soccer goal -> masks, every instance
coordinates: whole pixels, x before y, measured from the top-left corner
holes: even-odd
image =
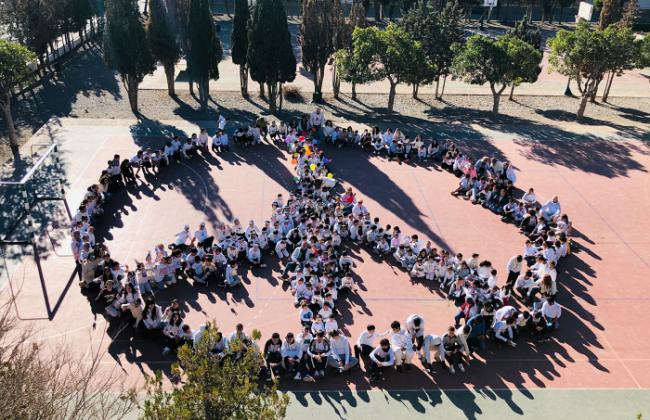
[[[2,169],[0,184],[0,247],[2,271],[0,277],[5,276],[10,282],[17,266],[28,264],[40,278],[41,284],[46,285],[41,263],[44,253],[71,258],[72,252],[61,251],[64,247],[72,218],[65,191],[66,179],[60,158],[58,143],[41,145],[32,145],[29,156],[24,156],[10,167]]]
[[[47,214],[47,206],[43,203],[52,202],[56,205],[63,204],[68,217],[72,217],[65,195],[65,174],[61,166],[58,143],[54,143],[47,145],[32,145],[32,155],[14,166],[12,174],[5,170],[3,178],[0,182],[0,210],[3,216],[0,225],[0,242],[15,240],[29,241],[33,239],[33,235],[39,234],[38,228],[43,227],[50,221],[51,215]],[[41,146],[41,151],[33,151]]]

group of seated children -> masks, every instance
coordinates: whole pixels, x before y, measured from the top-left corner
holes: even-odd
[[[455,367],[464,372],[463,361],[477,348],[482,348],[488,338],[513,346],[521,331],[530,330],[534,340],[545,341],[557,324],[561,309],[555,301],[558,259],[568,253],[567,235],[570,224],[561,214],[558,199],[539,207],[530,195],[522,197],[527,206],[535,208],[536,226],[527,233],[529,237],[523,255],[517,255],[508,262],[508,278],[501,288],[495,267],[475,253],[466,259],[461,253],[452,254],[415,235],[405,235],[398,226],[381,225],[350,187],[342,194],[337,194],[327,158],[317,145],[321,135],[315,127],[292,136],[298,129],[273,128],[274,122],[264,130],[275,140],[277,136],[289,147],[297,175],[295,189],[286,200],[280,193],[271,204],[272,214],[260,227],[252,220],[245,226],[236,218],[231,226],[217,221],[210,232],[204,222],[192,233],[187,224],[170,245],[158,244],[132,269],[112,259],[105,246],[95,243],[92,220],[101,214],[101,204],[110,194],[110,188],[131,177],[122,173],[118,155],[108,167],[118,166],[117,176],[107,169],[97,185],[90,186],[74,220],[72,248],[82,273],[82,287],[98,287],[97,300],[103,302],[106,315],[113,318],[126,317],[150,335],[157,331],[165,338],[165,353],[194,337],[197,333],[184,323],[178,302],[173,302],[163,311],[155,300],[155,291],[190,278],[195,285],[215,284],[228,289],[239,285],[238,265],[244,261],[252,268],[264,266],[265,255],[273,255],[283,262],[282,276],[294,297],[301,329],[299,335],[287,334],[283,343],[278,333],[273,335],[263,348],[271,376],[286,371],[296,379],[311,381],[323,376],[328,366],[340,372],[356,366],[361,355],[369,357],[367,367],[373,380],[380,379],[383,368],[395,365],[398,370],[410,369],[412,356],[417,352],[429,369],[431,365],[430,351],[454,373]],[[339,325],[337,303],[356,290],[353,259],[345,249],[350,242],[362,245],[382,258],[393,258],[415,279],[435,282],[458,307],[454,325],[442,336],[425,335],[423,318],[413,314],[406,321],[404,330],[396,320],[388,333],[378,334],[370,327],[359,337],[353,356]],[[501,194],[513,191],[514,173],[509,165],[484,158],[469,171]],[[134,180],[140,169],[144,172],[195,154],[181,146],[179,154],[173,153],[154,164],[152,156],[139,152],[129,163]],[[443,148],[438,144],[432,157],[445,156],[442,166],[465,176],[466,163],[454,164],[458,154],[453,143],[446,141]],[[474,194],[473,185],[468,189],[454,191],[490,207],[490,198],[481,187]],[[531,309],[520,313],[514,306],[515,291]],[[391,338],[375,342],[385,334]],[[453,163],[448,159],[455,152]]]

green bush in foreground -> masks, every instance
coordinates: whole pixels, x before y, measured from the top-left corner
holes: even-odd
[[[147,380],[147,398],[144,405],[143,419],[167,420],[204,419],[277,419],[284,418],[289,398],[277,390],[277,380],[269,386],[262,385],[259,376],[260,370],[264,363],[263,357],[255,343],[261,334],[257,331],[253,331],[253,342],[247,345],[239,341],[230,342],[225,357],[221,358],[212,352],[216,342],[217,329],[209,326],[205,331],[199,342],[194,348],[188,344],[178,349],[178,363],[172,366],[172,371],[180,380],[181,385],[175,385],[171,391],[164,390],[161,372]]]

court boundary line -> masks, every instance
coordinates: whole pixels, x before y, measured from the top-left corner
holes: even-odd
[[[628,250],[632,252],[643,265],[650,269],[650,264],[638,254],[634,248],[630,246],[618,232],[598,211],[584,196],[560,171],[556,169],[556,173],[574,192],[579,199],[584,202],[599,219],[607,226]],[[625,363],[611,343],[607,335],[606,329],[602,329],[602,337],[613,354],[617,359],[629,376],[639,389],[642,387],[629,368]]]

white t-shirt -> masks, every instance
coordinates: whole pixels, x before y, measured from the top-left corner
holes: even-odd
[[[357,341],[357,346],[365,345],[373,347],[373,348],[377,346],[376,342],[378,338],[383,337],[387,334],[374,332],[372,334],[365,330],[360,335]]]
[[[561,315],[561,307],[557,302],[552,305],[549,304],[546,300],[542,306],[541,313],[547,318],[554,319],[559,318]]]

